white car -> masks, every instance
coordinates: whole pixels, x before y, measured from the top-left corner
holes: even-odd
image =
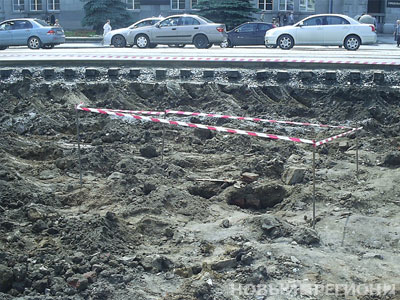
[[[118,48],[129,46],[134,46],[135,33],[134,35],[135,30],[147,26],[152,26],[164,18],[153,17],[151,18],[147,18],[139,21],[133,24],[127,28],[122,28],[111,31],[105,35],[103,43],[105,45],[112,45]]]
[[[343,46],[348,50],[357,50],[363,44],[373,44],[377,42],[377,37],[374,25],[368,24],[362,24],[352,18],[345,15],[335,14],[321,14],[310,16],[291,26],[277,27],[266,32],[265,37],[265,45],[268,47],[279,47],[286,50],[291,48],[295,45],[312,45],[335,46]]]

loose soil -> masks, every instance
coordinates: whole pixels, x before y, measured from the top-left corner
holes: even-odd
[[[399,299],[400,203],[400,137],[400,95],[398,86],[355,85],[295,87],[283,84],[192,82],[167,81],[163,82],[95,81],[50,82],[27,78],[0,82],[0,299],[167,299],[321,299]],[[162,111],[169,109],[327,124],[365,127],[359,134],[336,140],[316,149],[316,225],[312,230],[313,202],[312,145],[166,125],[79,111],[83,182],[80,186],[75,106],[82,101],[88,107]],[[319,140],[344,132],[336,129],[292,126],[196,117],[180,117],[169,115],[169,119]],[[316,296],[301,290],[302,284],[327,286],[331,284],[354,285],[395,284],[396,295],[348,295],[343,290]],[[269,296],[263,291],[283,284],[296,285],[300,288]],[[359,144],[359,173],[356,177],[356,136]]]

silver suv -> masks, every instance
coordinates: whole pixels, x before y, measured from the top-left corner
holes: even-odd
[[[226,26],[223,24],[217,24],[203,17],[195,15],[188,15],[174,15],[166,18],[152,26],[146,27],[136,30],[135,35],[135,45],[140,48],[154,48],[157,44],[176,45],[182,47],[187,44],[194,44],[197,49],[209,48],[214,44],[220,44],[227,40]]]

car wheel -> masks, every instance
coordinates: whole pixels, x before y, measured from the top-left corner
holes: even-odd
[[[0,46],[0,50],[3,50],[7,49],[7,46]]]
[[[42,44],[40,39],[39,38],[34,36],[35,37],[30,37],[27,44],[30,49],[37,49],[41,48]]]
[[[135,40],[135,44],[136,44],[138,48],[142,48],[143,49],[149,47],[150,42],[148,37],[146,35],[142,34],[141,34],[137,36]]]
[[[209,44],[204,48],[208,49],[212,47],[214,45],[211,43]]]
[[[201,49],[202,49],[206,48],[209,44],[208,38],[205,35],[201,34],[195,36],[193,42],[196,48]]]
[[[46,44],[48,45],[43,45],[43,49],[50,49],[54,48],[55,45],[51,44]]]
[[[111,43],[114,47],[119,48],[127,47],[126,46],[126,42],[125,38],[121,35],[116,35],[112,37]]]
[[[351,35],[347,37],[346,38],[344,42],[344,47],[348,50],[353,51],[357,50],[360,46],[361,45],[361,41],[359,37],[355,35]]]
[[[221,48],[233,48],[232,42],[228,39],[228,40],[223,41],[220,45]]]
[[[149,48],[156,48],[157,46],[157,44],[150,43],[149,46]]]
[[[284,50],[288,50],[292,48],[294,46],[294,42],[293,38],[289,35],[285,34],[285,35],[280,36],[278,40],[278,44],[280,48]]]

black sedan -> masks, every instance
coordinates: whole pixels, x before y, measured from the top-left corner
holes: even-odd
[[[227,41],[220,44],[222,48],[238,46],[253,45],[265,45],[265,41],[264,39],[266,31],[271,30],[269,29],[275,28],[275,24],[260,22],[248,22],[240,25],[230,31],[227,32],[228,36]]]

